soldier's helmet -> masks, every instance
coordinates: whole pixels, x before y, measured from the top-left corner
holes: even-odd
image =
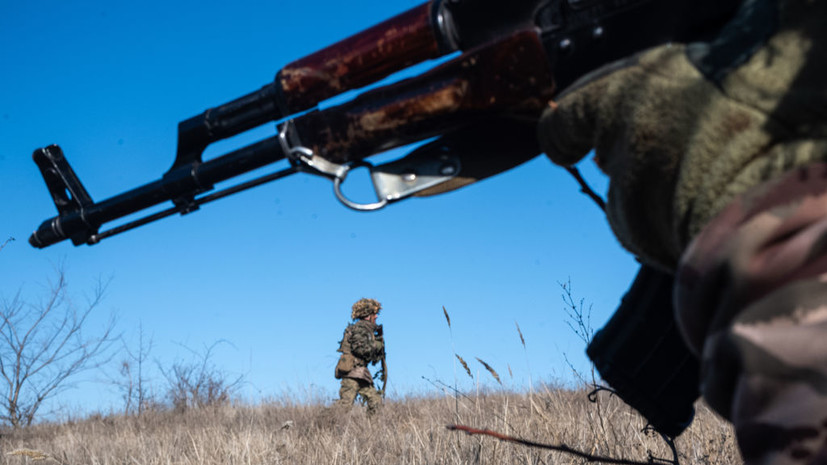
[[[382,307],[378,301],[368,298],[362,298],[353,304],[351,317],[354,319],[360,319],[365,318],[373,314],[378,314]]]

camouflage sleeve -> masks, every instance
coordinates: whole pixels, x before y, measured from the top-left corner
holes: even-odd
[[[676,279],[676,307],[678,320],[689,344],[701,358],[702,392],[709,404],[733,423],[745,463],[782,465],[827,463],[827,246],[827,164],[821,163],[801,168],[736,200],[705,227],[684,254]]]
[[[350,337],[350,345],[352,353],[357,357],[365,360],[369,362],[375,362],[380,359],[384,348],[384,343],[380,340],[376,339],[373,325],[357,323],[352,326]]]

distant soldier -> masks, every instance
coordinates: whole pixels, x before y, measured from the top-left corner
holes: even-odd
[[[341,380],[340,397],[336,406],[350,408],[358,394],[367,404],[368,414],[375,414],[382,403],[382,396],[375,388],[371,374],[367,367],[368,363],[376,363],[384,360],[384,344],[382,330],[382,326],[375,323],[382,304],[373,299],[363,298],[353,304],[351,318],[355,321],[346,327],[338,352],[342,353],[336,367],[335,377]]]

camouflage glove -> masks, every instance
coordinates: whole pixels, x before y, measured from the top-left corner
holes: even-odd
[[[576,164],[594,147],[597,162],[610,178],[606,215],[617,237],[626,248],[650,264],[673,270],[684,248],[703,226],[737,195],[800,164],[827,158],[827,87],[825,3],[802,0],[779,1],[747,0],[733,22],[711,43],[663,46],[605,67],[579,80],[543,113],[538,130],[540,144],[553,162],[564,165]]]

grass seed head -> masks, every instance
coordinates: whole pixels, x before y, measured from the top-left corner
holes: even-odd
[[[521,343],[525,350],[526,346],[525,340],[519,326],[517,322],[515,320],[515,325],[518,332],[519,338],[520,336]]]
[[[491,366],[481,359],[477,357],[476,358],[486,369],[494,378],[501,386],[502,384],[501,380],[498,374]]]
[[[473,376],[469,367],[462,357],[458,354],[455,354],[456,358],[458,359],[462,366],[465,370],[469,377],[473,378]]]
[[[444,306],[442,307],[449,329],[451,328],[451,321],[448,313]]]

